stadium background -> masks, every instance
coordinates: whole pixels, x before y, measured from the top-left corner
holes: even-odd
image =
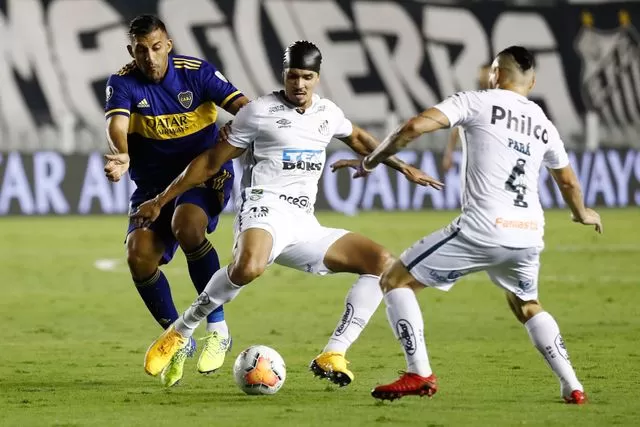
[[[109,184],[103,176],[101,154],[105,151],[103,107],[106,78],[130,60],[126,51],[126,24],[131,17],[142,12],[157,13],[166,22],[178,52],[209,59],[251,98],[280,87],[281,50],[293,40],[308,38],[317,43],[325,56],[320,92],[337,102],[351,119],[381,138],[399,123],[457,90],[474,89],[477,67],[506,45],[523,44],[535,52],[539,65],[537,86],[532,94],[556,124],[570,151],[590,205],[637,206],[640,202],[640,37],[634,24],[640,22],[639,3],[593,2],[492,2],[366,1],[327,0],[317,1],[227,1],[193,0],[186,3],[179,0],[54,0],[0,0],[0,188],[0,214],[51,214],[126,213],[131,181]],[[446,142],[446,132],[423,138],[402,156],[445,181],[448,189],[442,193],[412,187],[382,168],[365,182],[349,180],[346,173],[334,177],[326,168],[317,207],[350,213],[374,208],[406,210],[427,208],[454,209],[458,207],[459,182],[457,167],[445,174],[439,169],[439,155]],[[544,207],[563,206],[558,193],[552,190],[548,174],[542,173]],[[332,144],[328,162],[346,154],[338,142]],[[221,113],[221,123],[231,117]]]
[[[225,0],[0,0],[0,216],[0,319],[3,337],[0,346],[0,426],[168,425],[300,425],[563,426],[640,425],[640,409],[637,404],[640,323],[639,260],[640,150],[640,6],[638,2],[523,0],[508,1]],[[590,405],[573,409],[560,404],[557,383],[489,280],[480,274],[464,278],[451,293],[427,291],[420,293],[430,357],[440,380],[440,392],[430,401],[409,398],[379,406],[368,396],[372,386],[393,379],[403,364],[402,354],[381,307],[348,356],[357,380],[339,391],[310,377],[307,367],[337,324],[351,275],[318,277],[274,266],[225,309],[235,344],[227,362],[216,375],[201,377],[190,359],[182,386],[167,391],[141,370],[142,355],[159,330],[135,291],[126,265],[123,242],[131,181],[109,184],[103,176],[104,131],[103,106],[106,77],[130,61],[125,48],[127,20],[140,12],[157,13],[166,22],[178,52],[208,58],[251,97],[278,88],[282,48],[297,38],[313,39],[324,53],[321,92],[336,101],[354,121],[381,137],[395,125],[455,90],[474,88],[477,67],[506,45],[523,44],[536,53],[539,81],[533,94],[557,125],[569,149],[589,206],[597,205],[605,223],[604,236],[571,223],[557,193],[544,170],[541,199],[547,209],[546,243],[540,276],[542,303],[558,319],[575,367],[589,394]],[[382,167],[365,181],[325,172],[317,205],[321,223],[369,235],[397,254],[426,233],[441,227],[457,215],[459,186],[457,166],[444,175],[439,165],[447,131],[421,138],[403,157],[447,182],[442,193],[415,187]],[[235,387],[231,373],[232,360],[245,346],[257,343],[273,346],[284,356],[288,372],[286,384],[276,397],[250,400]],[[185,309],[195,296],[182,255],[162,269],[169,278],[177,308]],[[227,214],[211,238],[224,264],[230,260],[232,216]],[[333,142],[328,162],[347,153],[339,142]]]

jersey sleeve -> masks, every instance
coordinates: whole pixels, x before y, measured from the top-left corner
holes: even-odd
[[[128,117],[130,116],[132,105],[132,98],[131,93],[126,81],[121,76],[111,75],[106,84],[105,118],[108,118],[114,115],[124,115]]]
[[[352,122],[345,117],[344,112],[336,104],[333,108],[333,113],[335,126],[333,130],[333,137],[337,138],[341,138],[350,136],[353,132],[353,126]]]
[[[562,140],[556,128],[550,123],[549,139],[547,151],[544,153],[543,162],[544,166],[550,169],[560,169],[569,165],[569,158]]]
[[[452,128],[461,125],[468,125],[479,115],[482,110],[483,103],[479,92],[469,91],[467,92],[459,92],[449,97],[433,107],[442,112],[448,119]]]
[[[228,142],[235,147],[247,149],[256,138],[259,130],[259,118],[257,112],[257,106],[255,101],[252,101],[241,108],[235,116],[232,122],[231,131],[228,138]]]
[[[245,95],[227,80],[225,76],[211,64],[207,62],[204,62],[202,71],[203,95],[205,100],[213,101],[217,105],[222,108],[225,108],[233,103],[236,99]]]

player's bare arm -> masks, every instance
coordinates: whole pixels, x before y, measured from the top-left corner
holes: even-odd
[[[170,201],[192,188],[204,183],[219,172],[224,164],[228,161],[241,155],[244,151],[244,149],[236,147],[223,140],[219,140],[215,146],[201,154],[189,163],[185,170],[162,192],[154,198],[143,203],[138,208],[131,216],[140,226],[153,222],[159,215],[162,208]]]
[[[104,168],[105,173],[108,179],[113,182],[118,182],[122,176],[126,173],[129,167],[129,160],[127,137],[130,117],[118,114],[108,118],[106,133],[110,154],[104,155],[107,162]]]
[[[419,185],[427,186],[431,186],[437,189],[443,188],[444,184],[411,165],[406,163],[394,156],[391,156],[383,161],[384,164],[400,172],[410,181]],[[353,131],[351,135],[339,139],[347,145],[355,152],[363,156],[371,154],[376,148],[380,146],[380,142],[374,137],[363,129],[357,126],[353,126]],[[339,169],[349,167],[357,169],[360,164],[360,160],[348,159],[342,159],[330,165],[333,172]],[[353,177],[359,177],[359,170]]]
[[[445,172],[449,170],[453,165],[453,154],[455,150],[457,144],[459,133],[459,128],[455,127],[457,128],[452,129],[449,135],[447,145],[443,154],[442,165]]]
[[[362,167],[365,171],[370,171],[385,160],[407,146],[412,141],[422,134],[432,132],[441,129],[451,127],[448,118],[439,110],[435,108],[429,108],[417,116],[414,117],[408,121],[391,134],[375,149],[373,153],[363,158]]]
[[[233,115],[236,115],[239,110],[244,106],[250,102],[250,101],[246,96],[242,96],[230,103],[229,105],[224,107],[224,109],[228,112]]]
[[[558,169],[550,169],[550,173],[557,184],[560,190],[564,200],[570,207],[572,214],[572,221],[587,225],[594,225],[596,233],[602,233],[603,229],[601,220],[599,214],[595,211],[584,206],[582,190],[578,179],[571,165]]]

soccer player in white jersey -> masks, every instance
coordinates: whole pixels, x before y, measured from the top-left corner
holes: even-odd
[[[396,382],[376,387],[371,393],[375,398],[392,400],[407,395],[433,395],[437,389],[436,378],[431,369],[424,340],[422,314],[414,293],[426,286],[448,291],[459,278],[474,272],[485,271],[496,285],[506,291],[508,304],[518,320],[523,323],[534,345],[546,360],[560,381],[562,397],[569,403],[580,404],[586,402],[584,390],[573,369],[556,321],[548,312],[544,311],[538,300],[538,276],[543,240],[544,217],[538,194],[539,170],[543,165],[549,169],[572,213],[573,221],[594,227],[597,232],[602,232],[601,220],[596,212],[584,207],[581,189],[557,130],[536,104],[526,98],[535,83],[534,58],[524,47],[512,46],[497,55],[491,66],[490,84],[493,89],[458,93],[411,119],[386,138],[372,154],[359,161],[341,161],[339,167],[354,167],[358,169],[355,176],[364,176],[383,160],[399,150],[421,134],[455,126],[461,126],[464,152],[461,215],[446,227],[425,237],[401,254],[400,259],[382,274],[381,283],[391,327],[404,348],[407,370]]]
[[[325,162],[325,148],[334,136],[362,155],[370,154],[379,144],[373,137],[346,119],[341,109],[329,100],[313,93],[319,78],[321,54],[315,45],[307,41],[297,41],[287,48],[284,57],[284,90],[261,97],[244,106],[236,116],[227,140],[220,140],[209,152],[193,161],[181,175],[154,199],[142,205],[133,217],[142,222],[154,221],[164,204],[185,191],[207,181],[227,160],[243,154],[244,170],[241,188],[241,202],[235,223],[235,238],[232,262],[213,275],[205,290],[191,307],[163,334],[150,346],[145,357],[145,370],[152,376],[162,371],[174,353],[186,343],[201,320],[217,307],[233,299],[243,287],[257,278],[272,262],[318,275],[341,272],[355,273],[359,276],[346,297],[345,312],[323,352],[312,361],[310,367],[313,373],[343,386],[352,382],[353,374],[347,367],[345,352],[359,335],[382,300],[379,277],[385,267],[393,262],[391,255],[383,247],[364,236],[344,230],[322,227],[313,213],[318,184]],[[441,183],[395,158],[390,158],[385,163],[401,172],[413,183],[441,188]]]

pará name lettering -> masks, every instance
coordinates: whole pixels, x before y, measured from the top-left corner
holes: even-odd
[[[508,138],[508,147],[528,156],[530,156],[530,144],[524,144],[510,138]]]

